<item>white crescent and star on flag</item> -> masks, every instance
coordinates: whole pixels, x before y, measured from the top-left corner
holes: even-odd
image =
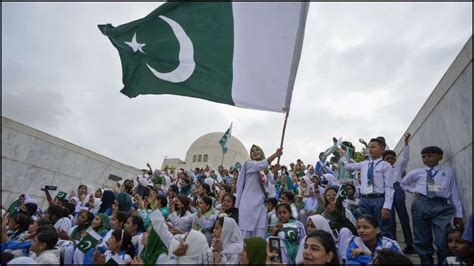
[[[92,242],[90,241],[84,241],[82,245],[81,244],[82,248],[82,249],[86,250],[90,248],[92,246]]]
[[[175,21],[167,17],[160,15],[159,17],[167,23],[171,28],[177,39],[179,43],[179,65],[175,69],[170,72],[164,73],[158,71],[152,67],[147,63],[145,63],[154,76],[159,79],[174,83],[184,82],[192,75],[195,69],[194,53],[194,49],[193,44],[191,40],[182,27]],[[140,52],[145,54],[142,48],[147,44],[143,43],[139,43],[137,40],[137,33],[135,32],[131,41],[129,42],[123,42],[126,44],[132,49],[134,53]]]

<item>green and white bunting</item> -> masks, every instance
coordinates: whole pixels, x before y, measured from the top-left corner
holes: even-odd
[[[223,153],[226,153],[228,149],[228,143],[231,137],[232,124],[232,122],[230,126],[224,134],[222,138],[219,141],[219,143],[222,149]]]
[[[116,27],[109,24],[99,26],[100,31],[108,37],[119,53],[122,65],[122,80],[125,87],[120,91],[131,98],[147,94],[172,94],[198,98],[245,108],[282,112],[288,111],[290,104],[300,57],[309,2],[264,2],[260,3],[230,2],[169,2],[162,5],[145,17]]]
[[[76,246],[78,249],[85,253],[90,250],[90,249],[95,248],[96,244],[100,241],[102,237],[93,230],[89,229],[88,232],[88,234],[79,241]]]

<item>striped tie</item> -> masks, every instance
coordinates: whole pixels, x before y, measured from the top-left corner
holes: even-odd
[[[370,162],[368,169],[367,177],[368,179],[368,186],[373,185],[373,174],[374,166],[374,162],[372,162],[374,161]]]
[[[432,198],[436,197],[436,192],[434,191],[430,191],[429,189],[429,185],[435,185],[434,177],[432,172],[433,168],[428,169],[430,170],[426,170],[427,174],[427,182],[426,180],[427,186],[427,195],[430,199],[434,199]]]

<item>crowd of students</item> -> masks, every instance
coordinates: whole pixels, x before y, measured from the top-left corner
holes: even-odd
[[[143,175],[126,180],[114,189],[92,188],[82,184],[76,191],[60,192],[53,198],[48,187],[43,189],[50,206],[42,211],[35,200],[27,195],[21,195],[6,209],[2,208],[2,264],[240,264],[300,264],[354,265],[413,264],[404,254],[418,254],[421,263],[431,265],[436,251],[438,264],[451,265],[473,264],[472,227],[472,215],[464,227],[463,209],[453,169],[439,164],[443,157],[443,150],[432,145],[421,150],[421,157],[426,167],[406,172],[408,162],[410,134],[405,134],[405,146],[399,158],[387,148],[383,137],[372,138],[366,145],[367,153],[364,161],[356,162],[353,157],[354,151],[351,143],[336,144],[325,152],[321,152],[315,165],[305,165],[300,159],[288,166],[271,163],[284,153],[281,148],[267,158],[260,147],[253,145],[250,151],[250,160],[226,168],[221,165],[215,170],[209,165],[202,169],[170,171],[153,170],[149,164]],[[400,218],[406,247],[402,250],[396,239],[395,214]],[[405,192],[417,194],[411,208],[413,221],[410,225],[405,200]],[[332,153],[334,159],[326,161]]]

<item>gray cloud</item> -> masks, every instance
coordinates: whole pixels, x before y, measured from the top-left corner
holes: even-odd
[[[225,130],[234,121],[233,135],[239,138],[248,149],[252,143],[260,144],[268,155],[279,146],[284,114],[242,109],[196,99],[170,95],[148,95],[130,99],[121,94],[121,65],[117,51],[97,29],[97,24],[110,23],[116,26],[145,16],[160,4],[154,3],[3,3],[2,8],[2,111],[4,115],[119,161],[141,168],[148,162],[156,167],[160,166],[164,156],[184,158],[188,147],[196,139],[205,133]],[[307,23],[302,55],[294,90],[291,111],[285,139],[283,164],[300,158],[307,163],[314,163],[318,153],[330,146],[332,137],[343,137],[357,144],[358,138],[385,135],[390,147],[394,146],[464,44],[472,33],[472,3],[311,3]]]

